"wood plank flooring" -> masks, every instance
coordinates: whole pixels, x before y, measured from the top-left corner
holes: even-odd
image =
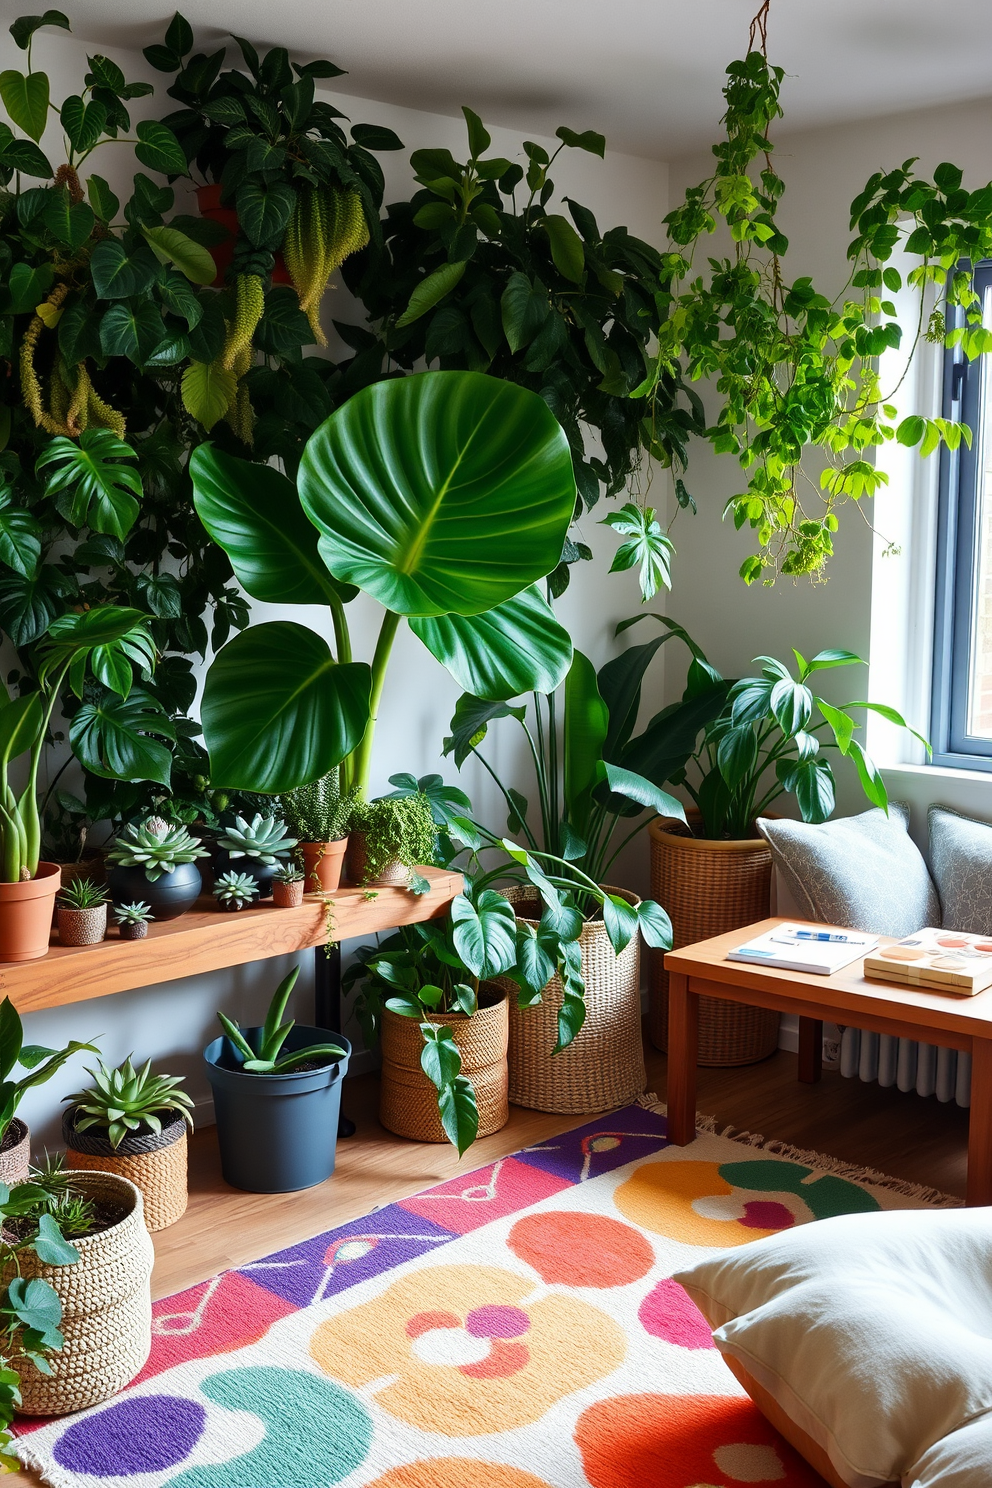
[[[190,1204],[184,1219],[155,1237],[154,1297],[161,1297],[360,1216],[368,1211],[583,1123],[587,1119],[545,1115],[512,1106],[510,1122],[500,1133],[478,1142],[460,1162],[451,1147],[409,1143],[388,1134],[377,1122],[378,1076],[368,1075],[346,1083],[344,1107],[359,1126],[356,1136],[339,1144],[337,1172],[325,1185],[293,1195],[255,1195],[232,1190],[221,1180],[213,1127],[197,1133],[191,1143]],[[699,1108],[719,1121],[817,1151],[964,1197],[968,1113],[955,1106],[843,1078],[828,1070],[816,1086],[796,1082],[797,1056],[781,1051],[762,1063],[738,1069],[699,1071]],[[648,1087],[665,1099],[666,1058],[647,1047]],[[12,1487],[39,1483],[35,1474],[18,1473],[4,1479]]]

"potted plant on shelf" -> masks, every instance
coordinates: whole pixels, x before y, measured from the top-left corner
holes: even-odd
[[[386,797],[367,802],[357,802],[352,813],[352,828],[347,862],[350,880],[361,885],[400,885],[418,889],[427,882],[416,871],[416,867],[436,863],[437,832],[430,804],[425,796],[418,795]]]
[[[209,1044],[204,1055],[214,1098],[223,1177],[232,1186],[252,1192],[288,1192],[310,1187],[327,1179],[334,1169],[341,1086],[352,1050],[348,1040],[336,1034],[334,1043],[326,1042],[326,1030],[284,1021],[288,1002],[300,970],[296,966],[277,987],[263,1026],[243,1029],[222,1013],[217,1014],[225,1034]]]
[[[271,896],[273,871],[297,844],[297,838],[286,835],[286,822],[276,814],[255,813],[250,822],[240,815],[235,816],[233,824],[225,827],[217,839],[217,846],[228,865],[236,863],[239,870],[254,879],[259,900]]]
[[[208,855],[199,838],[193,837],[185,826],[156,816],[122,827],[107,855],[107,861],[112,865],[108,873],[108,888],[115,903],[143,901],[148,903],[155,919],[161,921],[177,918],[192,908],[202,889],[202,879],[195,861]]]
[[[108,906],[106,889],[87,878],[82,877],[74,879],[60,890],[56,903],[57,924],[60,943],[67,946],[83,946],[100,943],[106,935]]]
[[[232,870],[219,876],[214,885],[213,893],[220,909],[231,912],[236,912],[250,906],[258,894],[258,885],[255,877],[248,873],[239,873]]]
[[[66,1061],[78,1052],[99,1053],[94,1044],[71,1041],[63,1050],[53,1050],[39,1045],[24,1045],[21,1018],[8,996],[0,1004],[0,1182],[9,1186],[26,1179],[30,1161],[30,1135],[27,1125],[16,1113],[23,1096],[30,1089],[47,1082]],[[12,1079],[13,1072],[18,1065],[28,1072],[18,1080]]]
[[[118,927],[119,938],[123,940],[136,940],[146,938],[148,934],[148,924],[154,917],[148,904],[140,901],[117,906],[114,912]]]
[[[62,1129],[73,1169],[118,1173],[135,1184],[143,1195],[145,1222],[150,1233],[169,1226],[181,1217],[187,1207],[187,1128],[192,1129],[192,1099],[180,1088],[183,1078],[151,1073],[151,1060],[136,1072],[131,1056],[114,1070],[101,1063],[94,1069],[86,1069],[94,1084],[62,1099],[70,1104],[63,1116]]]
[[[354,800],[354,792],[341,793],[339,771],[336,767],[326,775],[285,794],[280,798],[280,804],[290,828],[298,838],[297,855],[301,860],[305,885],[304,892],[334,892],[340,885]]]
[[[377,946],[362,946],[344,977],[345,988],[358,988],[356,1008],[368,1046],[378,1038],[383,1053],[379,1119],[389,1131],[414,1140],[435,1142],[450,1141],[461,1156],[476,1138],[498,1132],[509,1119],[507,1063],[508,1023],[506,988],[490,980],[514,967],[516,951],[514,916],[505,898],[492,890],[478,892],[471,886],[453,902],[450,919],[404,927]]]
[[[303,870],[291,863],[279,865],[273,872],[272,895],[274,906],[278,908],[290,908],[299,907],[303,901],[305,881]]]

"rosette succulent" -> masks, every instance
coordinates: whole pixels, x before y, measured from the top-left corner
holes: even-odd
[[[286,823],[282,818],[275,815],[264,816],[257,812],[250,822],[240,815],[236,816],[234,825],[225,829],[218,839],[218,844],[232,860],[248,858],[267,866],[274,866],[280,858],[285,858],[297,842],[297,838],[286,835]]]
[[[194,1103],[190,1096],[177,1087],[182,1084],[182,1077],[152,1074],[150,1060],[137,1072],[133,1065],[133,1055],[118,1067],[110,1070],[101,1062],[96,1069],[86,1069],[93,1081],[93,1086],[64,1098],[74,1109],[74,1130],[79,1133],[94,1128],[103,1129],[115,1151],[130,1132],[149,1131],[157,1135],[162,1130],[163,1120],[178,1112],[192,1129],[191,1109]]]
[[[143,822],[125,826],[107,856],[109,861],[116,866],[143,868],[149,881],[155,882],[164,874],[171,874],[178,865],[192,862],[208,855],[198,838],[192,836],[184,825],[170,823],[159,817],[149,817]]]
[[[258,894],[258,885],[256,879],[249,874],[230,871],[220,876],[216,881],[214,888],[214,894],[222,908],[229,910],[239,910],[247,907]]]

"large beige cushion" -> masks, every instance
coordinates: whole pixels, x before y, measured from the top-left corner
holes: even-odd
[[[755,1380],[795,1424],[825,1451],[841,1482],[855,1488],[872,1488],[900,1479],[927,1488],[944,1479],[906,1477],[938,1442],[992,1408],[992,1209],[906,1210],[836,1217],[772,1236],[700,1264],[676,1277],[712,1324],[716,1346]],[[985,1483],[992,1484],[992,1456]]]
[[[992,1480],[992,1415],[983,1415],[945,1438],[927,1451],[922,1458],[904,1478],[905,1488],[988,1488]]]

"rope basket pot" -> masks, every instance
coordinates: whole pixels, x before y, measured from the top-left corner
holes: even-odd
[[[65,1341],[62,1350],[47,1357],[51,1375],[41,1374],[30,1361],[19,1362],[21,1400],[17,1413],[28,1415],[61,1415],[75,1412],[110,1398],[132,1381],[147,1361],[151,1344],[150,1276],[155,1252],[144,1223],[141,1193],[129,1180],[111,1173],[70,1171],[74,1186],[96,1201],[112,1202],[128,1209],[125,1217],[107,1230],[71,1240],[81,1259],[65,1267],[46,1266],[30,1251],[20,1252],[20,1273],[27,1278],[41,1277],[55,1289],[62,1306],[61,1330]],[[12,1262],[0,1277],[5,1285],[15,1273]]]
[[[11,1121],[5,1138],[8,1143],[0,1152],[0,1181],[10,1188],[26,1180],[29,1172],[30,1158],[30,1135],[27,1124],[15,1116]]]
[[[640,938],[636,933],[619,957],[614,951],[602,920],[585,923],[579,935],[585,991],[586,1017],[582,1029],[569,1046],[552,1056],[557,1039],[558,1012],[564,997],[562,985],[557,973],[543,990],[541,1003],[523,1011],[516,1007],[514,983],[510,1002],[509,1101],[531,1109],[564,1114],[590,1114],[627,1105],[645,1090],[646,1081],[641,1034],[640,976]],[[534,898],[533,890],[521,886],[500,890],[515,905],[530,907]],[[605,886],[607,891],[636,906],[639,897],[624,889]],[[540,916],[521,914],[517,917],[536,927]]]
[[[461,1013],[431,1015],[430,1022],[450,1028],[462,1062],[461,1072],[471,1080],[479,1115],[478,1137],[498,1132],[509,1120],[507,1058],[508,1036],[508,1005],[506,991],[500,985],[484,984],[480,989],[478,1010],[471,1017]],[[383,1008],[381,1030],[382,1070],[379,1118],[383,1126],[398,1135],[422,1142],[448,1142],[437,1108],[437,1091],[419,1064],[423,1043],[418,1022]]]
[[[71,1157],[72,1166],[77,1170],[106,1172],[120,1175],[134,1184],[142,1193],[145,1223],[149,1232],[159,1231],[174,1223],[185,1213],[188,1201],[187,1180],[187,1123],[180,1114],[164,1124],[161,1133],[128,1134],[115,1150],[107,1136],[92,1128],[79,1133],[75,1129],[75,1108],[63,1113],[62,1133]]]
[[[695,838],[686,828],[655,821],[649,824],[652,896],[668,911],[673,926],[673,949],[678,949],[763,919],[770,914],[771,852],[762,838],[729,841]],[[702,996],[699,1009],[699,1065],[711,1067],[734,1066],[757,1062],[771,1055],[778,1046],[780,1013]],[[664,969],[664,952],[649,951],[649,1037],[657,1049],[667,1050],[668,1006],[668,974]]]

